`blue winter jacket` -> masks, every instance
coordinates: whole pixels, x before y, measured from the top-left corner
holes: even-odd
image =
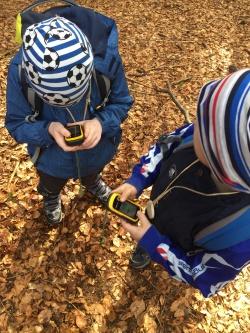
[[[94,110],[96,106],[101,103],[101,97],[97,86],[93,78],[92,81],[91,103],[87,117],[87,119],[98,118],[102,126],[102,136],[100,141],[94,148],[78,152],[80,163],[80,174],[82,177],[100,172],[103,168],[113,157],[116,152],[121,136],[120,124],[126,119],[128,111],[132,105],[133,100],[129,93],[121,59],[118,50],[118,32],[114,21],[100,14],[89,11],[85,31],[93,47],[95,69],[108,77],[111,81],[111,91],[108,102],[105,107],[98,111]],[[42,111],[34,124],[25,121],[26,116],[31,114],[31,109],[23,93],[18,72],[18,66],[22,61],[21,51],[19,51],[10,62],[9,67],[7,85],[7,103],[6,126],[10,134],[18,143],[28,143],[28,152],[32,156],[37,146],[42,148],[36,164],[36,168],[50,175],[66,179],[71,178],[78,178],[78,173],[75,153],[69,152],[64,152],[56,143],[48,132],[48,126],[52,121],[56,121],[66,124],[73,121],[70,117],[68,112],[63,108],[54,107],[44,103]],[[77,122],[83,120],[83,114],[85,103],[85,97],[77,104],[69,108]],[[64,13],[59,14],[69,19],[72,19],[69,8]],[[78,10],[79,18],[74,16],[74,22],[81,19],[81,11]]]
[[[221,244],[221,249],[213,250],[202,247],[196,251],[188,251],[183,248],[168,235],[160,233],[156,227],[152,225],[140,240],[139,245],[145,249],[153,260],[163,266],[172,277],[198,288],[205,297],[211,296],[236,277],[244,267],[250,263],[250,238],[245,236],[244,240],[235,242],[232,246],[223,246],[225,243],[217,244],[217,249]],[[159,175],[164,156],[161,146],[157,143],[150,148],[148,153],[141,158],[140,162],[134,167],[132,176],[126,181],[136,187],[139,196],[144,189],[154,184]],[[172,137],[167,146],[167,157],[170,157],[181,142],[189,138],[193,135],[193,124],[178,129],[168,135]],[[240,232],[246,229],[240,228],[240,216],[235,214],[231,216],[238,220],[237,224],[232,224],[228,230],[231,234],[229,238],[237,239]],[[219,232],[214,238],[215,242],[220,242]],[[247,216],[243,226],[250,222]],[[185,220],[185,211],[183,214],[183,224]],[[166,215],[166,225],[169,219]],[[241,223],[244,217],[242,214]],[[248,207],[248,217],[249,215],[249,205]],[[200,215],[201,220],[203,215]]]

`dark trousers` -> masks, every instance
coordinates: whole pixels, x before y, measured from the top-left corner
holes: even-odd
[[[38,170],[37,171],[39,175],[40,179],[40,181],[38,187],[38,192],[41,194],[47,193],[50,194],[59,194],[68,181],[68,179],[64,179],[52,176],[49,175]],[[84,177],[81,177],[81,184],[85,186],[87,188],[93,186],[99,181],[101,177],[99,173],[97,174],[96,174]]]

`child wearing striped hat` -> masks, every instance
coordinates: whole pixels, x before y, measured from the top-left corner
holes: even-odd
[[[135,268],[144,268],[151,259],[161,264],[175,278],[199,289],[205,297],[209,297],[237,275],[250,261],[250,69],[244,69],[235,72],[222,79],[207,83],[200,91],[197,106],[197,122],[178,129],[174,132],[163,136],[158,141],[134,168],[131,177],[114,191],[121,194],[121,201],[139,196],[145,188],[153,185],[150,199],[145,214],[138,212],[140,223],[138,227],[122,221],[122,225],[139,244],[131,259],[131,265]]]
[[[60,192],[70,178],[80,179],[82,184],[101,202],[105,204],[111,190],[101,178],[100,173],[104,167],[114,156],[121,138],[121,124],[126,118],[133,101],[129,93],[121,59],[118,50],[118,34],[116,26],[113,20],[95,12],[75,5],[74,8],[56,8],[38,15],[46,16],[53,16],[38,23],[34,23],[25,30],[22,46],[11,62],[9,68],[7,88],[7,103],[6,126],[12,137],[19,143],[27,143],[29,153],[35,163],[40,179],[38,190],[44,199],[44,212],[49,224],[56,225],[62,221],[62,214]],[[70,137],[70,132],[65,125],[80,125],[84,132],[84,141],[75,146],[68,145],[64,138]],[[98,79],[102,78],[111,85],[106,97],[102,100]],[[70,17],[83,25],[85,32],[66,17]],[[24,93],[24,87],[28,86],[26,97]],[[56,15],[60,10],[63,16]],[[39,104],[41,111],[37,112]],[[23,70],[24,76],[19,75]]]

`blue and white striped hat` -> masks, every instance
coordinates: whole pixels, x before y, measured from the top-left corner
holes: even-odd
[[[250,193],[250,68],[234,72],[223,79],[207,83],[201,90],[199,97],[197,114],[198,118],[198,123],[202,145],[211,170],[220,181],[227,184],[238,191]]]
[[[78,102],[88,90],[93,68],[93,55],[91,46],[87,38],[81,30],[73,23],[62,17],[55,17],[32,25],[27,28],[24,35],[22,48],[23,64],[30,85],[41,98],[49,104],[62,107],[69,106]]]

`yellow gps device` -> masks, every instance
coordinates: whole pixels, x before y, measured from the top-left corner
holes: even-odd
[[[127,200],[123,202],[120,201],[120,194],[116,193],[111,193],[108,200],[108,207],[110,211],[121,217],[125,219],[129,222],[136,223],[140,220],[137,216],[137,211],[142,209],[141,208],[136,202],[129,200]]]
[[[74,125],[72,126],[65,126],[66,128],[70,133],[70,137],[65,137],[65,142],[68,144],[66,145],[73,146],[80,145],[84,140],[84,135],[82,127],[79,125]]]

